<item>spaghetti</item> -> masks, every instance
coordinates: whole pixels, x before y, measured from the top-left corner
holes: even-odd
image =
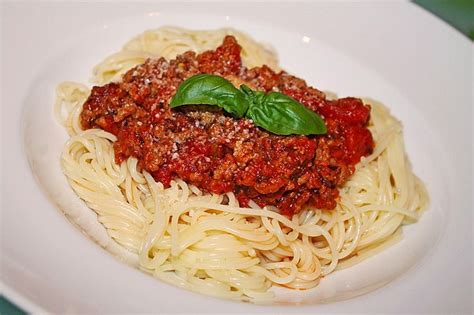
[[[321,278],[339,269],[348,267],[372,255],[400,238],[402,225],[416,221],[429,200],[423,184],[412,172],[404,148],[401,125],[383,105],[369,101],[372,107],[369,128],[376,144],[373,154],[363,157],[354,174],[340,189],[340,195],[336,208],[332,210],[307,208],[291,217],[280,215],[274,206],[261,207],[250,201],[250,207],[240,207],[233,192],[220,195],[206,193],[179,179],[173,180],[167,189],[148,173],[139,169],[137,159],[131,157],[120,165],[115,164],[113,144],[117,137],[101,129],[82,130],[79,117],[90,90],[86,85],[66,81],[58,86],[55,110],[58,119],[67,129],[70,137],[65,146],[61,159],[62,169],[74,191],[97,215],[98,221],[104,225],[112,239],[129,251],[137,255],[139,268],[163,280],[178,286],[205,294],[226,298],[256,301],[264,301],[273,299],[272,286],[276,285],[294,289],[309,289],[317,286]],[[167,27],[146,32],[127,43],[121,51],[111,56],[94,68],[94,82],[103,83],[119,80],[126,71],[150,58],[161,56],[169,59],[187,50],[202,51],[216,47],[225,35],[234,34],[243,48],[243,61],[246,66],[269,65],[276,68],[277,61],[274,54],[244,34],[228,29],[213,31],[193,31]]]

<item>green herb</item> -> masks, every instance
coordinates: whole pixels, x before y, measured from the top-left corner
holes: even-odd
[[[240,85],[240,90],[233,86],[231,82],[219,76],[204,74],[198,74],[186,80],[179,86],[177,91],[170,103],[170,107],[173,108],[184,105],[196,105],[200,104],[215,105],[222,108],[227,112],[238,118],[245,117],[253,120],[256,125],[273,133],[280,135],[285,135],[296,134],[300,135],[323,134],[327,132],[324,122],[320,116],[292,98],[281,93],[273,92],[266,94],[263,92],[251,90],[247,85]]]
[[[191,77],[184,81],[178,88],[177,92],[170,102],[170,107],[172,108],[183,105],[196,105],[200,104],[215,105],[221,107],[227,112],[238,118],[243,117],[249,107],[244,93],[238,89],[234,87],[232,83],[225,79],[219,76],[204,74],[200,74]]]

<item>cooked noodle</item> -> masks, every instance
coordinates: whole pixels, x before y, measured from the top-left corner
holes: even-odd
[[[253,202],[250,208],[240,208],[233,193],[218,195],[205,193],[179,179],[172,181],[170,188],[166,188],[149,174],[138,169],[136,158],[130,158],[120,165],[115,164],[112,144],[117,137],[100,129],[81,130],[79,117],[82,107],[90,92],[89,87],[66,81],[58,86],[55,110],[58,119],[68,130],[70,137],[65,146],[61,159],[63,171],[74,191],[95,212],[113,240],[139,257],[139,267],[163,280],[188,289],[215,296],[242,300],[263,301],[272,299],[274,294],[270,289],[274,285],[297,289],[309,289],[317,286],[321,278],[338,269],[348,267],[370,256],[400,239],[402,224],[415,222],[429,201],[422,182],[413,174],[404,149],[401,125],[384,106],[373,102],[369,127],[376,143],[373,154],[361,160],[354,175],[340,188],[340,197],[335,210],[305,209],[291,218],[281,215],[271,205],[261,209]],[[127,43],[121,51],[111,56],[94,68],[94,82],[100,84],[118,80],[130,68],[144,62],[146,58],[162,56],[169,59],[188,50],[200,51],[216,48],[226,34],[234,34],[243,48],[243,63],[250,67],[266,64],[276,69],[278,63],[273,53],[242,33],[229,29],[214,31],[192,31],[168,27],[146,32]]]

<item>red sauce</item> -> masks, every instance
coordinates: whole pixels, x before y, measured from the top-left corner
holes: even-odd
[[[336,100],[327,100],[322,92],[306,85],[305,81],[283,72],[276,72],[266,66],[249,69],[242,66],[240,54],[241,48],[233,36],[227,36],[217,49],[199,54],[189,51],[170,61],[163,59],[149,60],[127,72],[120,83],[111,83],[93,88],[90,96],[83,106],[81,121],[83,128],[101,128],[116,135],[118,139],[114,144],[116,162],[120,163],[131,156],[138,158],[140,168],[149,172],[156,179],[168,187],[172,179],[179,178],[206,191],[219,194],[234,191],[241,206],[247,206],[250,199],[261,206],[274,205],[284,214],[290,215],[301,210],[303,206],[309,205],[319,208],[334,209],[338,195],[337,187],[344,183],[354,171],[354,166],[362,157],[371,153],[374,146],[372,135],[366,127],[371,109],[358,98],[344,98]],[[245,83],[255,89],[263,91],[278,91],[294,98],[323,117],[328,128],[328,134],[317,136],[279,136],[258,128],[249,119],[235,119],[213,106],[186,106],[171,110],[167,105],[182,81],[198,73],[218,74],[236,83]]]

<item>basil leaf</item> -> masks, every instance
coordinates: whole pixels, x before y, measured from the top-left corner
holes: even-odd
[[[240,85],[240,90],[234,87],[232,83],[220,76],[205,74],[200,74],[191,77],[180,84],[176,93],[170,102],[170,108],[173,108],[184,105],[197,105],[202,104],[215,105],[220,107],[237,118],[246,117],[252,119],[256,125],[273,133],[280,135],[285,135],[296,134],[300,135],[323,134],[327,132],[325,124],[321,117],[292,98],[281,93],[273,92],[266,94],[260,91],[254,91],[245,85]]]
[[[238,89],[229,81],[219,76],[206,74],[199,74],[191,77],[186,80],[179,86],[177,91],[170,103],[170,108],[173,108],[184,105],[197,105],[201,104],[214,105],[221,107],[227,112],[238,118],[243,117],[247,110],[249,105],[249,103],[244,93]]]
[[[260,127],[279,135],[285,135],[296,134],[300,135],[321,134],[325,134],[327,131],[325,124],[321,117],[292,98],[284,94],[276,92],[270,92],[268,95],[261,92],[254,92],[254,97],[245,116],[254,120],[254,124]]]
[[[245,95],[249,97],[253,98],[255,94],[256,93],[247,86],[248,85],[242,84],[240,87],[240,88]]]

